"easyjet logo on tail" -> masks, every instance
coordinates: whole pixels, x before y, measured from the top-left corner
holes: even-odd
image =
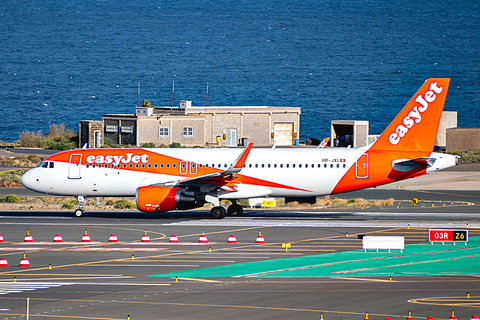
[[[422,113],[428,109],[430,103],[434,102],[439,94],[443,91],[443,87],[438,87],[436,82],[432,82],[428,91],[423,95],[418,95],[415,100],[419,105],[415,105],[412,109],[399,125],[395,128],[395,132],[391,133],[388,138],[389,142],[393,145],[397,145],[400,141],[416,123],[420,123],[422,120]]]
[[[95,155],[90,155],[86,157],[86,162],[89,164],[113,164],[117,165],[121,163],[125,164],[132,163],[136,164],[141,162],[142,163],[148,163],[149,154],[135,155],[132,153],[126,153],[126,155]]]

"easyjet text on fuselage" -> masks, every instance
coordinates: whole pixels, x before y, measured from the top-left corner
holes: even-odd
[[[149,154],[135,155],[132,153],[127,153],[124,155],[88,155],[86,158],[86,162],[89,164],[113,164],[117,165],[121,163],[123,164],[134,163],[134,164],[141,163],[148,163]]]

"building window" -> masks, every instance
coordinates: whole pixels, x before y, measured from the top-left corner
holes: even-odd
[[[171,136],[170,135],[170,127],[159,127],[159,138],[163,138]]]
[[[183,128],[182,133],[183,137],[193,137],[194,135],[194,127],[192,126],[183,126]]]
[[[118,126],[116,125],[106,125],[105,127],[105,131],[108,132],[118,132]]]
[[[121,132],[124,133],[133,133],[133,126],[122,126],[121,128]]]

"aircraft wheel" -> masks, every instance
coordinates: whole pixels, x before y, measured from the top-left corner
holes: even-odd
[[[220,219],[225,218],[226,214],[226,210],[223,207],[219,206],[217,207],[213,207],[210,212],[211,217],[214,219]]]
[[[81,217],[83,215],[84,211],[85,210],[80,209],[76,209],[75,212],[75,216],[77,217]]]
[[[237,204],[232,204],[227,208],[227,212],[229,216],[242,216],[243,212],[243,208],[241,205]]]

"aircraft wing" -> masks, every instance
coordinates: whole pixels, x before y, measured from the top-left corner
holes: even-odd
[[[240,172],[243,167],[248,156],[253,146],[253,143],[249,143],[248,145],[234,162],[230,166],[227,170],[222,171],[205,175],[199,176],[178,181],[174,181],[160,184],[154,184],[154,186],[177,187],[182,188],[186,187],[193,186],[201,187],[201,189],[208,189],[200,191],[207,192],[211,191],[210,189],[217,189],[227,184],[235,179],[235,173]]]
[[[393,164],[393,169],[399,171],[406,172],[419,167],[421,166],[428,167],[426,168],[431,167],[434,163],[436,159],[435,158],[423,157],[424,158],[419,158],[411,160],[402,160]]]

